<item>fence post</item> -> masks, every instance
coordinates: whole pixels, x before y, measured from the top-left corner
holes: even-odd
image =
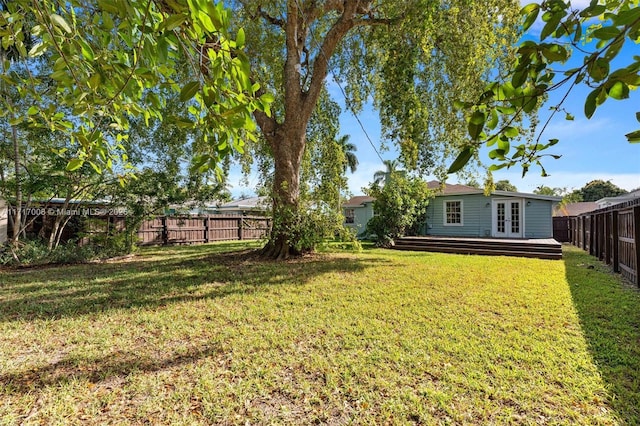
[[[634,235],[635,262],[635,271],[636,285],[640,288],[640,206],[635,206],[633,209]]]
[[[606,264],[611,264],[611,212],[606,212],[604,215],[604,259]]]
[[[581,216],[582,234],[582,241],[581,248],[584,250],[586,250],[587,245],[586,238],[587,233],[586,226],[586,216]]]
[[[595,252],[594,236],[595,232],[595,222],[596,216],[592,214],[588,216],[590,216],[589,227],[589,254],[593,256],[594,256]]]
[[[620,272],[619,263],[619,239],[618,216],[618,211],[613,209],[612,214],[612,252],[613,256],[612,263],[613,269],[616,273]]]
[[[164,245],[168,245],[169,236],[168,233],[167,216],[162,216],[161,220],[162,230],[162,244]]]
[[[208,216],[203,219],[204,225],[204,241],[208,243],[209,241],[209,233],[210,221],[210,217]]]
[[[244,217],[240,216],[238,218],[238,238],[241,242],[243,239],[243,218]]]

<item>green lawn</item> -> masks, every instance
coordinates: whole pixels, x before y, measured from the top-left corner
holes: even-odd
[[[566,248],[564,261],[401,252],[369,249],[361,253],[329,253],[282,263],[256,261],[241,243],[145,250],[136,258],[110,263],[0,272],[0,424],[280,424],[640,424],[640,292],[624,284],[593,259],[577,249]]]

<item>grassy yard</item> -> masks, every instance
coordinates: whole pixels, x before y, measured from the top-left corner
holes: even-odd
[[[110,263],[0,272],[0,424],[330,424],[640,424],[640,292],[625,285],[582,251],[567,247],[564,261],[366,250],[362,253],[329,253],[283,263],[257,262],[241,243],[145,250],[136,258]]]

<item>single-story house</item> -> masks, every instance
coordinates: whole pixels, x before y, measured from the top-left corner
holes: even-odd
[[[254,197],[227,202],[216,207],[213,211],[218,214],[245,215],[257,215],[264,216],[271,207],[271,200],[267,197],[262,196],[260,197]]]
[[[421,233],[428,236],[517,238],[553,238],[553,206],[561,201],[560,197],[505,191],[495,191],[488,196],[484,195],[484,190],[466,185],[452,184],[441,185],[438,181],[430,181],[427,185],[438,192],[427,208],[427,219]],[[360,235],[364,230],[368,221],[373,215],[373,198],[360,196],[352,198],[344,207],[345,225],[357,229]]]
[[[8,238],[8,208],[4,199],[0,199],[0,245],[6,242]]]
[[[495,191],[488,196],[484,195],[484,190],[470,186],[446,184],[430,203],[427,209],[427,221],[424,234],[436,236],[514,238],[552,238],[553,232],[552,212],[554,204],[562,201],[560,197],[505,191]],[[430,181],[428,186],[435,189],[441,187],[440,182]]]
[[[369,196],[354,196],[346,203],[342,207],[345,220],[345,226],[354,230],[357,235],[363,235],[366,229],[366,225],[370,219],[374,216],[373,203],[375,199]]]
[[[265,216],[271,207],[271,200],[267,197],[252,197],[250,198],[240,199],[221,204],[194,202],[187,202],[180,205],[171,205],[166,213],[169,215],[188,215],[193,216],[218,214],[223,215],[256,216]]]
[[[640,199],[640,189],[638,189],[629,193],[614,197],[605,197],[596,201],[597,207],[599,209],[630,201],[637,199]]]

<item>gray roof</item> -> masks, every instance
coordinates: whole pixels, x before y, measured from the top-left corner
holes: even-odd
[[[267,208],[270,203],[268,197],[253,197],[244,199],[230,201],[219,206],[218,208],[227,210],[238,209],[240,210],[245,209],[258,209],[263,210]]]
[[[454,184],[449,184],[445,183],[444,186],[438,181],[431,181],[427,183],[429,188],[437,190],[441,188],[441,192],[435,195],[460,195],[481,194],[485,193],[483,189],[466,185]],[[490,193],[493,195],[515,197],[552,201],[557,202],[561,201],[562,197],[541,195],[537,194],[506,191],[497,190]]]

